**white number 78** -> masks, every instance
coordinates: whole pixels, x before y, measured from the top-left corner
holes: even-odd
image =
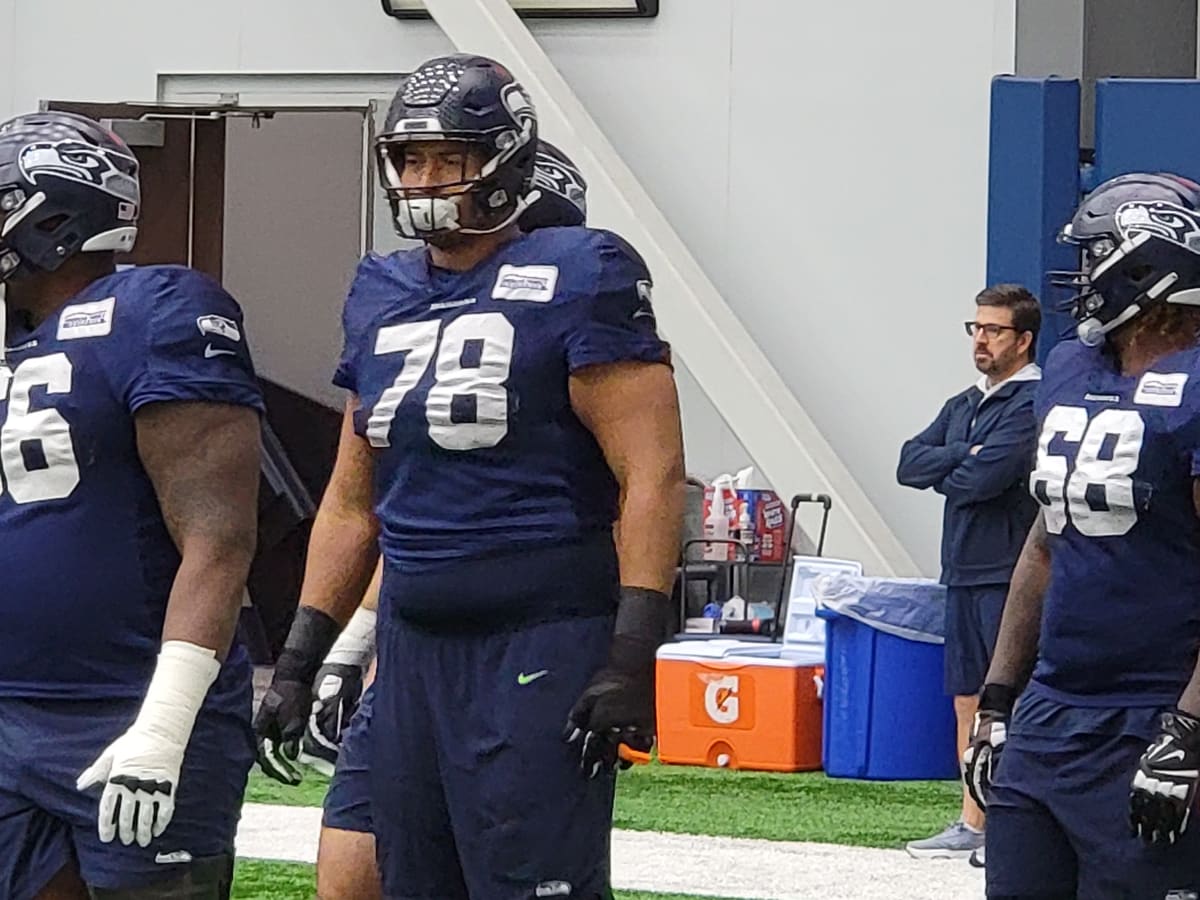
[[[390,430],[400,404],[426,373],[437,349],[436,380],[425,401],[429,436],[442,448],[461,451],[496,446],[508,433],[508,392],[505,384],[510,374],[515,334],[511,323],[501,313],[479,313],[460,316],[447,325],[438,345],[440,321],[414,322],[382,327],[377,334],[374,355],[379,356],[404,352],[405,358],[393,384],[383,392],[368,418],[367,437],[373,447],[390,447]],[[473,398],[474,413],[471,421],[453,421],[452,412],[454,397]],[[468,343],[478,343],[478,365],[463,364]]]

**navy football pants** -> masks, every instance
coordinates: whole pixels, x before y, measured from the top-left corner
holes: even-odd
[[[1010,738],[1002,753],[987,809],[987,897],[1076,896],[1083,900],[1182,900],[1200,889],[1200,824],[1194,815],[1189,828],[1174,846],[1148,845],[1131,833],[1129,826],[1129,790],[1139,759],[1157,733],[1157,710],[1148,708],[1094,709],[1063,705],[1039,693],[1035,685],[1023,695],[1014,716]]]
[[[535,897],[607,900],[609,892],[609,851],[614,783],[611,773],[588,780],[580,770],[578,752],[565,743],[563,733],[568,712],[596,670],[606,662],[614,619],[601,616],[523,625],[496,632],[463,634],[425,630],[398,618],[380,619],[378,668],[369,733],[370,810],[385,895],[396,900],[531,900]]]

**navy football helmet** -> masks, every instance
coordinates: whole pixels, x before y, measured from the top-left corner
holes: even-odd
[[[1178,175],[1134,173],[1107,180],[1086,197],[1060,235],[1063,241],[1081,246],[1081,271],[1070,273],[1051,273],[1057,284],[1077,287],[1078,293],[1069,301],[1079,337],[1087,345],[1099,345],[1108,333],[1127,322],[1152,303],[1161,302],[1200,306],[1200,185]]]
[[[531,194],[538,137],[537,115],[528,94],[505,67],[483,56],[457,54],[428,60],[406,79],[389,106],[383,130],[374,142],[381,181],[391,205],[395,227],[400,236],[421,239],[444,233],[491,234],[515,222],[532,199]],[[477,177],[466,176],[443,184],[407,190],[402,184],[406,148],[414,141],[459,140],[482,148],[485,160]],[[473,202],[481,226],[465,227],[460,203]]]
[[[585,225],[587,213],[587,183],[579,169],[564,153],[544,138],[539,143],[537,150],[533,183],[539,194],[518,220],[522,230],[527,232],[544,227]]]
[[[140,189],[137,158],[123,140],[91,119],[67,112],[39,112],[20,116],[0,124],[0,283],[33,271],[53,272],[77,252],[130,251],[136,239],[140,204]]]

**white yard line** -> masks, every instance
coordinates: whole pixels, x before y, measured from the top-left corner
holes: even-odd
[[[819,844],[626,831],[617,830],[612,837],[613,879],[616,888],[754,900],[932,900],[951,896],[957,900],[978,900],[984,896],[983,873],[963,861],[913,860],[902,851]],[[315,862],[321,809],[246,803],[238,836],[239,857],[306,862]]]

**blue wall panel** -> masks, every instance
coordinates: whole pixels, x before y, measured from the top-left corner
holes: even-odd
[[[1200,81],[1189,79],[1104,79],[1096,83],[1096,182],[1133,171],[1169,171],[1200,181]]]
[[[1038,347],[1039,360],[1074,327],[1068,315],[1055,310],[1071,294],[1050,285],[1045,272],[1054,269],[1069,269],[1077,267],[1077,253],[1071,247],[1057,243],[1056,236],[1073,212],[1079,200],[1079,82],[1062,79],[1028,79],[1001,75],[992,83],[988,218],[987,283],[1013,282],[1025,285],[1041,299],[1043,308],[1043,327]]]

